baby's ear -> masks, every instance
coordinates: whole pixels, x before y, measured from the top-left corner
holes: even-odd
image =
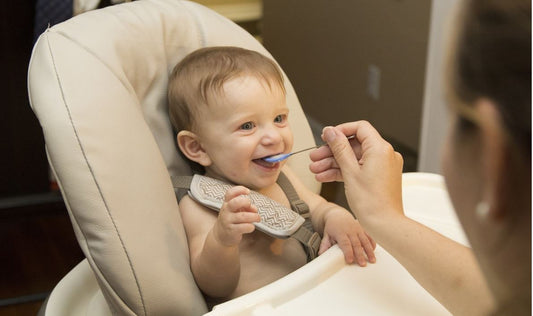
[[[198,137],[194,132],[183,130],[178,133],[177,138],[177,143],[180,149],[185,156],[189,159],[205,167],[209,166],[212,163],[210,158],[201,145],[199,141]]]

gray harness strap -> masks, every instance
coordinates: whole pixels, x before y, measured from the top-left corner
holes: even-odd
[[[314,231],[312,224],[310,211],[307,203],[300,199],[292,184],[282,171],[279,175],[277,182],[284,192],[290,203],[291,209],[301,215],[305,220],[301,227],[291,236],[300,242],[306,250],[309,262],[318,256],[318,251],[321,240],[320,235]],[[310,258],[309,254],[313,254]]]
[[[308,205],[301,200],[290,182],[284,174],[280,173],[278,183],[286,195],[291,205],[292,211],[269,198],[251,190],[250,196],[251,200],[258,209],[261,216],[261,222],[254,225],[260,230],[276,238],[286,238],[290,237],[294,238],[300,242],[306,251],[308,262],[317,257],[321,239],[319,234],[313,231]],[[231,185],[217,180],[198,175],[196,176],[184,176],[172,177],[172,183],[179,201],[185,194],[189,194],[193,198],[203,205],[218,211],[222,203],[221,201],[226,191]]]
[[[178,202],[186,195],[189,190],[193,177],[194,176],[178,176],[174,177],[175,176],[171,177],[172,182],[177,198]]]
[[[287,197],[291,206],[291,209],[301,215],[305,220],[305,224],[304,222],[305,227],[311,231],[315,231],[312,225],[310,211],[308,205],[302,200],[299,197],[291,182],[289,180],[284,173],[280,172],[277,182]]]

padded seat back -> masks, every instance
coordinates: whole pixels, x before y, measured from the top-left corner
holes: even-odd
[[[191,2],[174,0],[142,0],[85,13],[49,29],[40,36],[34,48],[28,74],[28,84],[30,103],[42,127],[51,168],[57,179],[78,240],[112,312],[123,315],[199,315],[208,310],[190,272],[187,242],[169,175],[190,174],[191,170],[178,154],[172,129],[168,119],[166,93],[169,75],[175,64],[193,50],[207,46],[240,46],[270,55],[254,38],[231,21],[204,7]],[[287,79],[287,99],[291,114],[290,119],[295,136],[295,149],[314,145],[312,134],[293,89]],[[301,155],[290,159],[290,165],[315,192],[320,188],[308,170],[307,156]]]

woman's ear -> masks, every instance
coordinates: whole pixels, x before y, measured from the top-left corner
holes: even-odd
[[[508,170],[506,163],[508,163],[509,148],[507,147],[506,134],[501,115],[493,101],[486,99],[480,99],[475,102],[474,106],[479,115],[479,127],[481,136],[480,138],[482,143],[480,155],[481,167],[483,171],[485,180],[483,196],[484,202],[488,204],[487,217],[494,220],[502,219],[506,214],[507,205],[509,204],[507,191],[506,170]]]
[[[177,138],[177,143],[180,149],[185,156],[189,159],[205,167],[209,166],[212,162],[209,156],[201,145],[199,141],[198,137],[195,133],[185,130],[183,130],[178,133]]]

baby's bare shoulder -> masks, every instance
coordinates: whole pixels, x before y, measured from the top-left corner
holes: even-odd
[[[188,196],[184,196],[179,203],[179,209],[182,221],[185,228],[188,233],[194,233],[192,234],[201,233],[210,230],[214,224],[216,220],[218,213],[198,203]]]

